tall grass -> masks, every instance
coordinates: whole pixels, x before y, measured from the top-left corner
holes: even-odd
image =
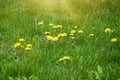
[[[119,61],[120,56],[119,51],[120,53],[120,37],[119,39],[120,31],[119,33],[120,27],[120,19],[119,21],[120,15],[120,1],[118,0],[88,0],[41,0],[19,0],[21,1],[15,0],[1,0],[0,3],[0,60],[0,80],[53,80],[51,79],[58,80],[116,80],[120,78],[120,59]],[[14,45],[17,41],[18,43],[18,39],[23,37],[25,40],[23,44],[25,47],[27,43],[32,43],[32,51],[25,51],[25,49],[14,49]],[[55,42],[49,41],[46,38],[44,32],[50,31],[52,36],[56,36],[60,33],[65,33],[69,34],[66,37],[62,38]],[[75,33],[75,39],[71,39],[69,35],[71,30],[74,29],[77,31],[81,29],[85,32],[82,34]],[[56,25],[61,25],[64,26],[60,29],[52,29],[49,25],[50,22]],[[71,60],[66,60],[62,62],[59,62],[60,57],[61,58],[65,56],[69,56]],[[105,29],[108,27],[114,31],[111,33],[105,33]],[[117,38],[117,42],[114,43],[110,42],[111,38]],[[42,26],[38,26],[38,22],[43,21],[44,24]],[[92,33],[96,35],[93,38],[88,36]],[[78,28],[74,28],[74,26],[78,26]]]

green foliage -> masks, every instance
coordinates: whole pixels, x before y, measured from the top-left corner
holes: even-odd
[[[0,80],[116,80],[120,78],[120,56],[119,51],[120,53],[120,37],[119,39],[120,31],[120,24],[119,20],[120,14],[120,1],[118,0],[65,0],[65,2],[61,0],[48,0],[53,2],[49,4],[46,0],[40,1],[42,0],[1,0],[0,3],[0,60]],[[67,36],[62,38],[55,42],[47,40],[44,33],[49,31],[54,38],[61,33],[67,33]],[[19,47],[14,49],[14,45],[20,38],[24,38],[26,40],[23,43],[24,48],[22,49]],[[53,27],[48,26],[50,22],[56,25],[62,25],[62,28],[56,29],[51,28]],[[75,39],[71,39],[69,35],[72,29],[76,30]],[[28,43],[32,44],[31,50],[27,51],[25,49]],[[114,32],[105,32],[105,28],[111,28]],[[38,22],[43,21],[43,25],[38,27]],[[59,59],[64,57],[64,55],[68,57],[60,62]],[[117,41],[110,42],[112,38],[117,38]],[[83,30],[82,34],[77,33],[78,30]],[[96,34],[92,37],[90,37],[89,34]],[[78,28],[74,28],[74,26],[78,26]]]
[[[96,78],[96,79],[101,80],[104,74],[103,73],[102,67],[99,65],[97,67],[97,72],[95,72]]]
[[[33,75],[32,75],[28,78],[24,76],[22,77],[15,77],[17,78],[10,77],[7,79],[12,80],[39,80],[39,78]]]

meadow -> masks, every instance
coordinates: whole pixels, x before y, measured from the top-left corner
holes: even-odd
[[[0,80],[120,80],[120,5],[120,0],[0,0]]]

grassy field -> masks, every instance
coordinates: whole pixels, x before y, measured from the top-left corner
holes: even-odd
[[[0,0],[0,80],[120,80],[120,5],[120,0]]]

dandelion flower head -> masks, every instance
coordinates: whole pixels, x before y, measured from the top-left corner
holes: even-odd
[[[24,42],[26,40],[24,38],[20,38],[19,41],[20,42]]]
[[[94,37],[96,35],[92,33],[93,34],[89,34],[89,37]]]
[[[54,37],[50,40],[54,41],[58,41],[58,37]]]
[[[45,35],[50,35],[52,33],[48,32],[45,32]]]
[[[25,49],[26,51],[30,51],[32,49],[30,47],[26,47]]]
[[[70,33],[70,36],[74,36],[74,34],[72,33]]]
[[[70,57],[69,56],[65,56],[61,58],[60,57],[59,62],[66,60],[70,60]]]
[[[59,38],[67,36],[67,33],[60,33],[62,34],[58,34],[58,38]]]
[[[14,44],[14,48],[20,47],[22,45],[20,44],[22,43],[18,42]]]
[[[105,30],[106,34],[108,32],[112,32],[114,31],[110,28],[106,28]]]
[[[38,22],[38,25],[41,26],[43,25],[43,22]]]
[[[46,36],[47,40],[52,40],[53,37],[49,35],[50,36]]]
[[[79,34],[83,33],[83,30],[78,30],[78,32]]]
[[[113,38],[112,37],[111,42],[117,42],[117,38]]]
[[[62,25],[54,25],[55,26],[51,27],[55,29],[62,28]]]
[[[50,23],[49,25],[50,27],[54,26],[54,24]]]
[[[75,30],[71,30],[71,32],[69,33],[73,34],[77,31]]]
[[[32,46],[32,44],[27,44],[26,46],[31,48]]]

